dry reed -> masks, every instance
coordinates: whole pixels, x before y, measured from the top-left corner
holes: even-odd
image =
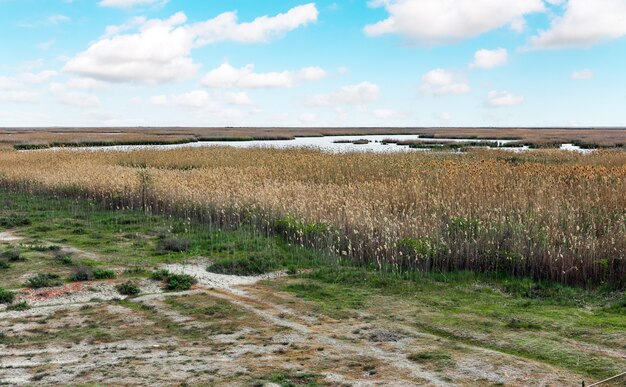
[[[228,227],[249,224],[264,232],[284,234],[290,241],[327,251],[337,256],[388,270],[438,271],[469,270],[480,272],[499,272],[584,286],[608,283],[623,287],[626,274],[626,152],[599,151],[589,155],[552,151],[515,154],[503,151],[475,150],[467,154],[425,153],[376,154],[370,153],[329,154],[311,150],[298,150],[211,148],[190,148],[167,151],[151,150],[128,152],[76,152],[72,151],[0,152],[0,184],[7,189],[42,192],[94,198],[113,208],[143,208],[150,211],[177,214]]]

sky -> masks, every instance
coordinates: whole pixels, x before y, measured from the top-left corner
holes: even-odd
[[[626,0],[316,0],[265,0],[0,0],[0,127],[43,126],[394,126],[574,126],[626,126]]]

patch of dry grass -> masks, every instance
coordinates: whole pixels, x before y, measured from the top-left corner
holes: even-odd
[[[587,155],[550,151],[521,154],[483,150],[476,150],[466,155],[410,153],[394,154],[330,154],[309,150],[291,150],[201,148],[165,151],[151,150],[132,152],[0,152],[0,184],[11,189],[41,191],[64,195],[96,198],[115,208],[143,208],[155,212],[173,213],[224,226],[249,224],[263,231],[284,234],[291,242],[315,247],[337,255],[389,270],[445,271],[452,270],[496,271],[580,285],[610,283],[622,285],[626,276],[626,196],[626,153],[605,151]]]

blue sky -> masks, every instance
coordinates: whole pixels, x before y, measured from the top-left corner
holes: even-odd
[[[0,126],[485,126],[626,126],[626,0],[460,0],[284,1],[217,0],[205,1],[159,0],[0,0]]]

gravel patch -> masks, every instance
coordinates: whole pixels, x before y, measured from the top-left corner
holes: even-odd
[[[64,306],[85,303],[95,301],[106,301],[116,299],[124,299],[128,297],[121,294],[117,291],[116,287],[120,282],[116,280],[96,282],[80,282],[67,284],[59,287],[36,289],[22,289],[16,293],[16,302],[26,301],[32,308],[44,307],[60,305]],[[143,280],[135,281],[141,289],[141,294],[147,294],[162,293],[163,291],[159,285],[153,281]],[[7,307],[3,306],[0,310],[1,313]]]

